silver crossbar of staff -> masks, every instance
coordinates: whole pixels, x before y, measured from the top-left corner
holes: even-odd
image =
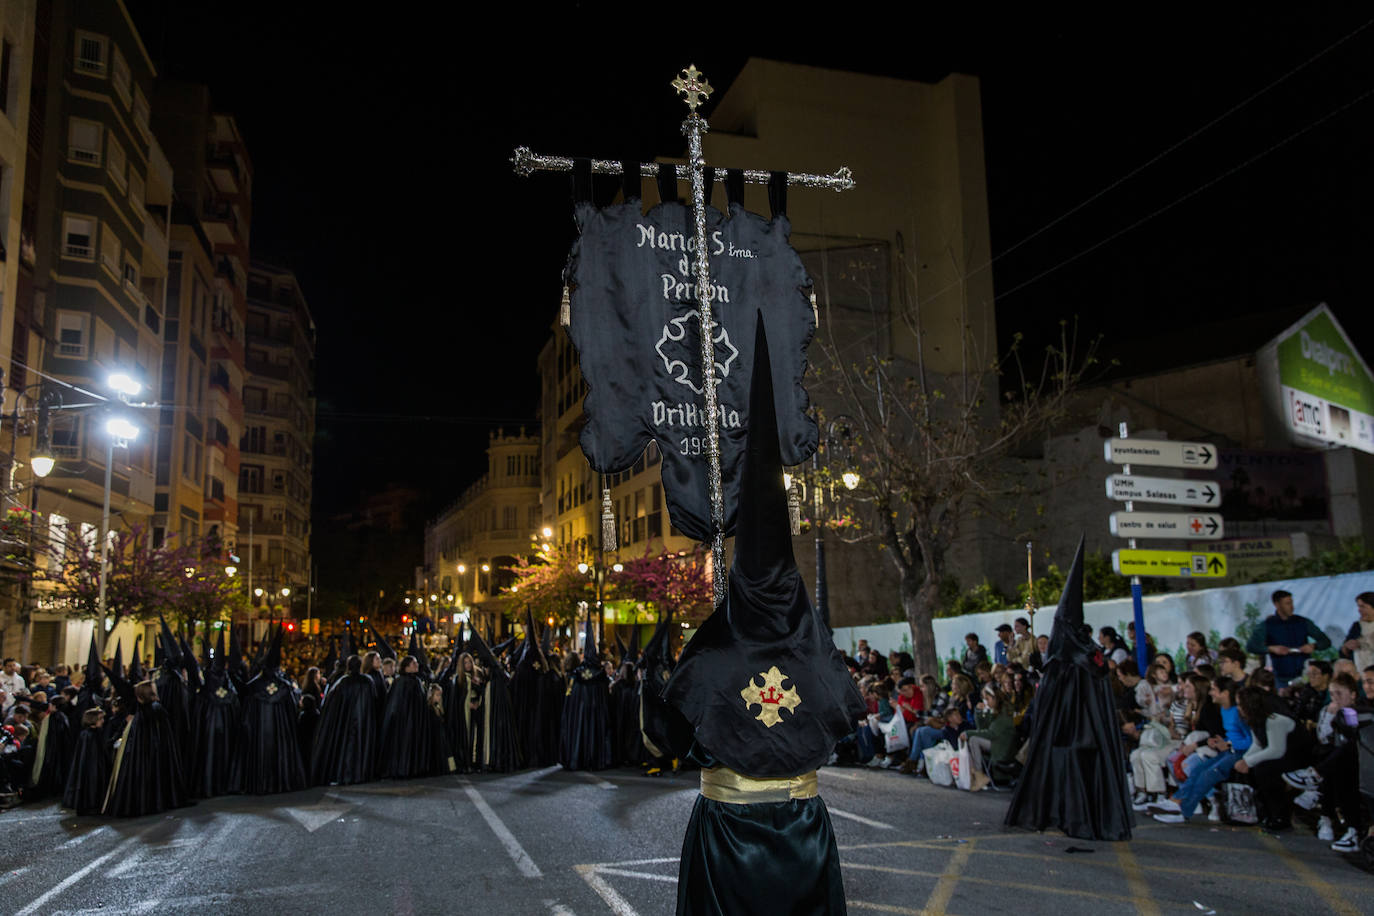
[[[527,147],[516,147],[511,158],[514,171],[521,176],[528,176],[536,171],[570,172],[574,167],[574,158],[536,154]],[[842,167],[829,175],[787,172],[787,184],[801,187],[829,189],[839,192],[853,189],[856,184],[848,167]],[[622,163],[614,160],[590,159],[593,174],[622,175],[623,171]],[[769,184],[773,174],[765,170],[747,169],[742,171],[746,184]],[[645,177],[658,177],[661,165],[657,163],[640,163],[640,174]],[[690,168],[686,167],[678,173],[678,180],[691,182]],[[716,169],[717,177],[723,176],[725,169]]]

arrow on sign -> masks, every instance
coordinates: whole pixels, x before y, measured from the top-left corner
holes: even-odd
[[[1209,517],[1207,529],[1209,534],[1214,534],[1218,531],[1219,525],[1215,517]]]
[[[1217,557],[1213,556],[1208,565],[1212,573],[1216,574],[1220,574],[1224,567],[1220,560]]]
[[[1210,485],[1205,487],[1202,491],[1209,505],[1214,501],[1216,494]]]
[[[1206,446],[1204,446],[1200,449],[1199,453],[1204,463],[1205,464],[1211,461],[1212,454]]]

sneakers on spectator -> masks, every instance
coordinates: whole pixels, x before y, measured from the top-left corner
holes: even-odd
[[[1155,803],[1153,797],[1146,793],[1137,793],[1132,806],[1135,811],[1142,812],[1149,810]]]
[[[1159,822],[1169,824],[1182,824],[1187,822],[1187,818],[1180,813],[1154,813],[1153,818]]]
[[[832,752],[829,757],[826,765],[830,766],[834,766],[838,761],[839,757],[837,753]]]
[[[1319,818],[1316,836],[1318,840],[1329,842],[1333,841],[1335,837],[1332,823],[1330,818],[1325,815]]]
[[[865,765],[869,767],[877,768],[886,767],[885,758],[875,756],[868,761]]]
[[[1309,767],[1304,769],[1282,773],[1282,778],[1289,786],[1302,791],[1318,788],[1321,781],[1314,768]]]
[[[1207,806],[1207,820],[1211,823],[1218,823],[1222,821],[1220,804],[1214,799],[1209,799]]]
[[[1181,808],[1178,803],[1170,799],[1161,799],[1148,805],[1147,809],[1156,814],[1162,813],[1169,814],[1181,814]]]
[[[1347,829],[1340,839],[1330,845],[1331,850],[1344,853],[1351,853],[1359,851],[1360,845],[1360,838],[1355,828],[1352,827]]]
[[[1293,803],[1300,808],[1307,810],[1311,810],[1317,807],[1320,802],[1320,797],[1318,791],[1314,789],[1307,789],[1294,798]]]

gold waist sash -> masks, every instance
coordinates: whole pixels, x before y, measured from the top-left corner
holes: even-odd
[[[816,770],[794,777],[756,779],[745,776],[724,766],[701,770],[700,794],[707,798],[720,802],[735,804],[755,804],[812,798],[818,795],[818,780]]]

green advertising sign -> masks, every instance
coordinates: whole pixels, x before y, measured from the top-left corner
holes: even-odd
[[[1366,415],[1374,414],[1374,378],[1326,309],[1322,307],[1277,343],[1280,381],[1285,386]]]

